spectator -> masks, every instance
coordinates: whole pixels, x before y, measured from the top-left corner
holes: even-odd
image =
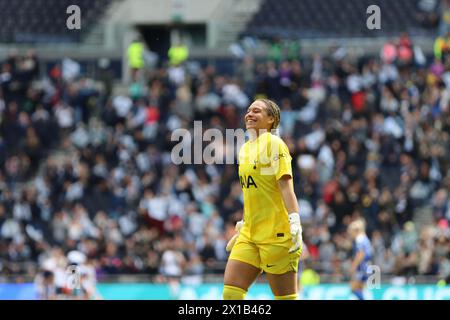
[[[142,70],[144,67],[144,57],[145,45],[140,37],[136,37],[128,47],[127,52],[128,59],[128,63],[130,70],[131,74],[131,78],[133,81],[137,80],[139,70]]]

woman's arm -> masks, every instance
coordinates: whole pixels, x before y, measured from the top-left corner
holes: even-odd
[[[290,213],[299,213],[299,209],[298,202],[296,196],[294,192],[293,181],[292,177],[288,175],[285,175],[279,179],[278,183],[284,203],[285,207],[289,214]]]
[[[365,257],[365,254],[363,250],[359,250],[351,264],[351,267],[350,272],[352,276],[356,272],[357,268],[363,261]]]
[[[302,250],[303,241],[302,238],[302,230],[299,213],[299,209],[298,202],[296,196],[294,192],[293,181],[292,177],[289,175],[283,175],[278,181],[278,183],[281,193],[285,207],[288,212],[288,217],[290,225],[290,231],[292,238],[293,245],[289,250],[289,254],[298,250]]]

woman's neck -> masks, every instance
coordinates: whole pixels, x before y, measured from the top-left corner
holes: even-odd
[[[247,132],[249,132],[249,141],[254,141],[260,137],[262,135],[268,132],[270,132],[270,130],[266,129],[261,129],[253,130],[255,129],[251,129]]]

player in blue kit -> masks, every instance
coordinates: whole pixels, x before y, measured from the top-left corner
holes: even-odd
[[[371,264],[372,254],[372,247],[370,241],[365,232],[365,223],[361,220],[355,220],[348,226],[348,231],[353,241],[352,263],[350,272],[351,276],[351,289],[353,294],[360,300],[364,300],[363,290],[369,275],[369,265]]]

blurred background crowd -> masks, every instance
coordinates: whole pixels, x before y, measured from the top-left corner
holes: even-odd
[[[374,261],[386,275],[436,275],[444,279],[450,276],[450,166],[450,108],[450,50],[437,50],[435,59],[421,59],[407,35],[402,35],[397,42],[386,43],[378,57],[354,57],[338,47],[323,57],[317,55],[300,60],[255,59],[249,55],[239,61],[236,74],[218,74],[212,66],[199,67],[186,60],[136,72],[126,91],[111,95],[102,79],[88,79],[79,75],[72,79],[63,64],[56,65],[45,78],[37,77],[37,56],[31,52],[27,56],[13,55],[2,62],[0,104],[1,119],[0,160],[0,268],[2,277],[23,274],[32,275],[68,252],[77,251],[85,256],[84,263],[94,269],[99,280],[111,274],[146,274],[158,281],[184,276],[199,277],[206,273],[222,274],[227,257],[224,248],[242,214],[242,195],[235,165],[173,165],[170,154],[177,141],[171,141],[171,132],[177,128],[192,129],[194,120],[201,120],[203,128],[242,128],[244,111],[255,97],[267,97],[278,102],[282,111],[279,133],[289,146],[293,159],[295,190],[299,200],[305,240],[309,254],[306,265],[337,280],[345,279],[349,263],[351,244],[345,228],[356,217],[364,217],[375,250]]]
[[[80,265],[84,296],[95,297],[94,284],[112,275],[131,274],[148,276],[155,282],[178,281],[201,282],[205,275],[222,276],[227,258],[224,246],[233,234],[235,223],[242,218],[242,195],[236,165],[172,164],[171,151],[178,142],[171,139],[172,132],[180,127],[193,131],[194,121],[202,121],[202,128],[233,129],[243,128],[243,116],[250,103],[259,96],[274,99],[281,108],[280,135],[289,147],[293,160],[294,181],[308,254],[302,265],[337,283],[348,279],[352,243],[346,232],[349,222],[363,216],[374,248],[373,263],[379,266],[383,275],[404,276],[424,275],[450,280],[450,35],[441,24],[441,36],[436,39],[433,56],[426,56],[405,32],[381,46],[379,55],[358,55],[343,46],[332,47],[327,54],[302,55],[298,43],[273,39],[267,56],[257,56],[236,46],[232,72],[220,72],[212,65],[191,59],[187,48],[181,44],[172,47],[167,60],[155,53],[144,55],[144,48],[138,39],[128,49],[131,79],[125,87],[114,87],[108,59],[100,59],[98,76],[90,78],[83,73],[77,61],[67,58],[45,71],[39,70],[39,56],[32,51],[25,54],[11,53],[0,65],[0,278],[21,281],[31,276],[41,285],[41,296],[48,297],[62,293],[68,264]],[[224,158],[234,149],[213,142]],[[48,283],[60,289],[46,290]]]

